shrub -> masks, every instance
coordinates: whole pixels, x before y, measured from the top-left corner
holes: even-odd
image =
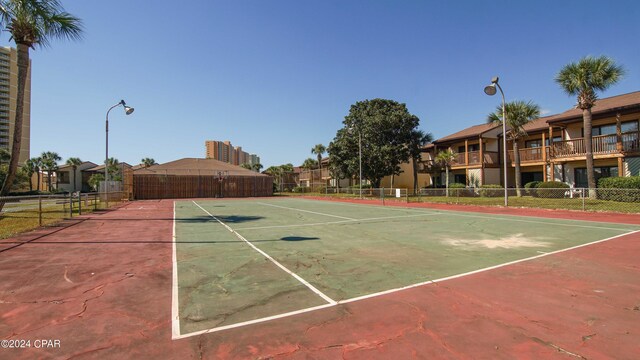
[[[532,181],[530,182],[529,182],[524,185],[526,195],[535,196],[535,190],[540,183],[543,183],[540,181]]]
[[[466,189],[466,185],[461,183],[452,183],[448,185],[449,191],[449,196],[461,196],[459,195],[465,196],[465,191],[460,189]]]
[[[503,196],[504,192],[502,187],[501,185],[493,184],[485,184],[487,185],[482,185],[480,191],[480,196],[483,197],[498,197]]]
[[[549,182],[540,182],[536,187],[536,191],[534,192],[538,197],[545,198],[563,198],[565,193],[564,189],[570,189],[569,185],[562,182],[551,181]],[[557,190],[561,188],[563,190]]]
[[[634,176],[630,177],[608,177],[599,179],[598,184],[598,197],[603,200],[607,200],[625,202],[640,202],[640,176]]]

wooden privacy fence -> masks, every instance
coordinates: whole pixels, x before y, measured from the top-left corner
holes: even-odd
[[[220,177],[212,175],[187,175],[133,174],[133,191],[135,199],[159,199],[182,198],[204,198],[227,197],[248,197],[273,196],[273,178],[268,176],[228,176],[221,181]]]

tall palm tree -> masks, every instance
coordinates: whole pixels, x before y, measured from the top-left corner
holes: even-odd
[[[66,161],[66,165],[70,165],[72,167],[73,173],[73,191],[75,191],[76,187],[76,175],[77,167],[82,164],[82,160],[80,158],[76,157],[71,157]]]
[[[318,155],[317,156],[318,165],[320,170],[322,169],[321,163],[322,159],[322,155],[326,152],[327,149],[326,148],[323,144],[317,144],[311,149],[311,153],[314,154]]]
[[[42,169],[47,171],[48,176],[47,177],[48,191],[51,192],[52,190],[52,175],[57,169],[58,171],[58,166],[57,162],[63,159],[55,152],[46,151],[42,153],[40,157],[42,162],[41,165]]]
[[[445,171],[446,175],[445,180],[446,196],[449,196],[448,188],[449,184],[449,170],[450,166],[454,163],[457,157],[457,153],[450,148],[439,152],[435,157],[435,162],[441,164],[445,167]]]
[[[515,183],[517,196],[521,197],[521,165],[518,141],[527,134],[524,129],[524,125],[540,116],[540,107],[531,101],[513,101],[505,103],[504,111],[507,119],[505,124],[508,128],[507,134],[502,134],[512,141],[515,167]],[[488,123],[502,124],[502,106],[498,105],[494,113],[489,114],[487,118]]]
[[[595,189],[596,185],[594,167],[592,144],[592,117],[591,108],[596,105],[597,97],[596,91],[604,91],[616,83],[624,76],[625,72],[621,65],[617,65],[611,58],[604,56],[596,57],[586,56],[576,63],[573,62],[563,67],[554,79],[568,95],[577,96],[577,101],[576,108],[582,109],[583,119],[584,141],[586,152],[586,157],[587,177],[590,197],[596,197],[596,193],[590,189]]]
[[[32,180],[31,181],[33,173],[37,173],[37,178],[39,183],[40,176],[39,178],[39,158],[32,158],[28,160],[27,160],[24,165],[23,170],[25,174],[29,179],[29,187],[30,191],[33,191]],[[39,185],[38,188],[39,190]]]
[[[30,159],[29,158],[28,163],[31,163],[35,172],[37,176],[37,182],[36,184],[38,193],[40,190],[41,180],[41,171],[43,167],[42,158],[40,157],[34,157]]]
[[[414,130],[411,134],[411,141],[409,145],[413,168],[413,180],[414,194],[417,193],[418,187],[418,171],[417,164],[421,157],[421,151],[424,146],[429,143],[433,141],[433,135],[430,133],[426,133],[421,130]]]
[[[17,53],[18,82],[16,98],[16,105],[13,140],[11,152],[12,156],[10,162],[7,176],[0,191],[0,196],[4,196],[8,193],[16,175],[21,147],[24,108],[25,88],[29,66],[29,50],[37,45],[43,47],[48,46],[51,39],[68,39],[75,40],[80,38],[82,33],[82,25],[80,19],[66,12],[58,0],[0,0],[0,26],[11,34],[11,39],[16,42]],[[0,211],[4,204],[0,202]]]
[[[157,164],[155,160],[152,158],[144,158],[141,160],[141,164],[146,168]]]

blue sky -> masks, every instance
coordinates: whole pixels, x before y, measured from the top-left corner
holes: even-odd
[[[264,167],[286,163],[301,164],[315,144],[329,145],[352,104],[363,99],[386,98],[407,104],[409,111],[421,119],[419,127],[438,138],[482,122],[501,99],[484,95],[483,89],[496,74],[508,100],[534,100],[547,115],[563,111],[573,106],[576,100],[564,94],[553,79],[563,65],[587,55],[608,55],[626,68],[627,76],[600,97],[640,91],[640,1],[475,1],[277,0],[95,1],[63,1],[66,10],[82,19],[86,30],[81,42],[53,41],[50,47],[32,50],[31,154],[36,157],[43,151],[57,151],[65,160],[72,156],[98,163],[104,162],[104,126],[106,110],[122,98],[137,110],[128,117],[118,108],[110,113],[109,155],[135,165],[145,156],[162,163],[185,157],[204,157],[204,140],[228,140],[249,152],[258,154]],[[12,45],[6,32],[0,36],[1,45]]]

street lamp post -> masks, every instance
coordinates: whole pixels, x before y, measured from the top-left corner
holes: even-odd
[[[492,96],[496,94],[496,87],[498,88],[502,96],[502,120],[503,154],[503,161],[504,183],[504,206],[507,207],[508,205],[507,180],[507,155],[506,128],[506,122],[505,101],[505,97],[502,89],[498,82],[500,78],[496,76],[491,80],[491,84],[485,87],[484,91],[487,95]]]
[[[108,148],[108,143],[109,121],[109,112],[116,107],[123,106],[126,115],[130,115],[134,110],[134,108],[127,106],[124,100],[121,101],[114,105],[109,108],[106,114],[105,133],[106,137],[105,148],[105,155],[106,153],[105,162],[105,167],[104,171],[105,185],[104,190],[106,205],[108,208],[108,183],[109,179],[108,170],[109,155]]]
[[[362,141],[362,133],[363,132],[359,131],[359,179],[360,199],[362,199],[362,151],[361,147]]]

